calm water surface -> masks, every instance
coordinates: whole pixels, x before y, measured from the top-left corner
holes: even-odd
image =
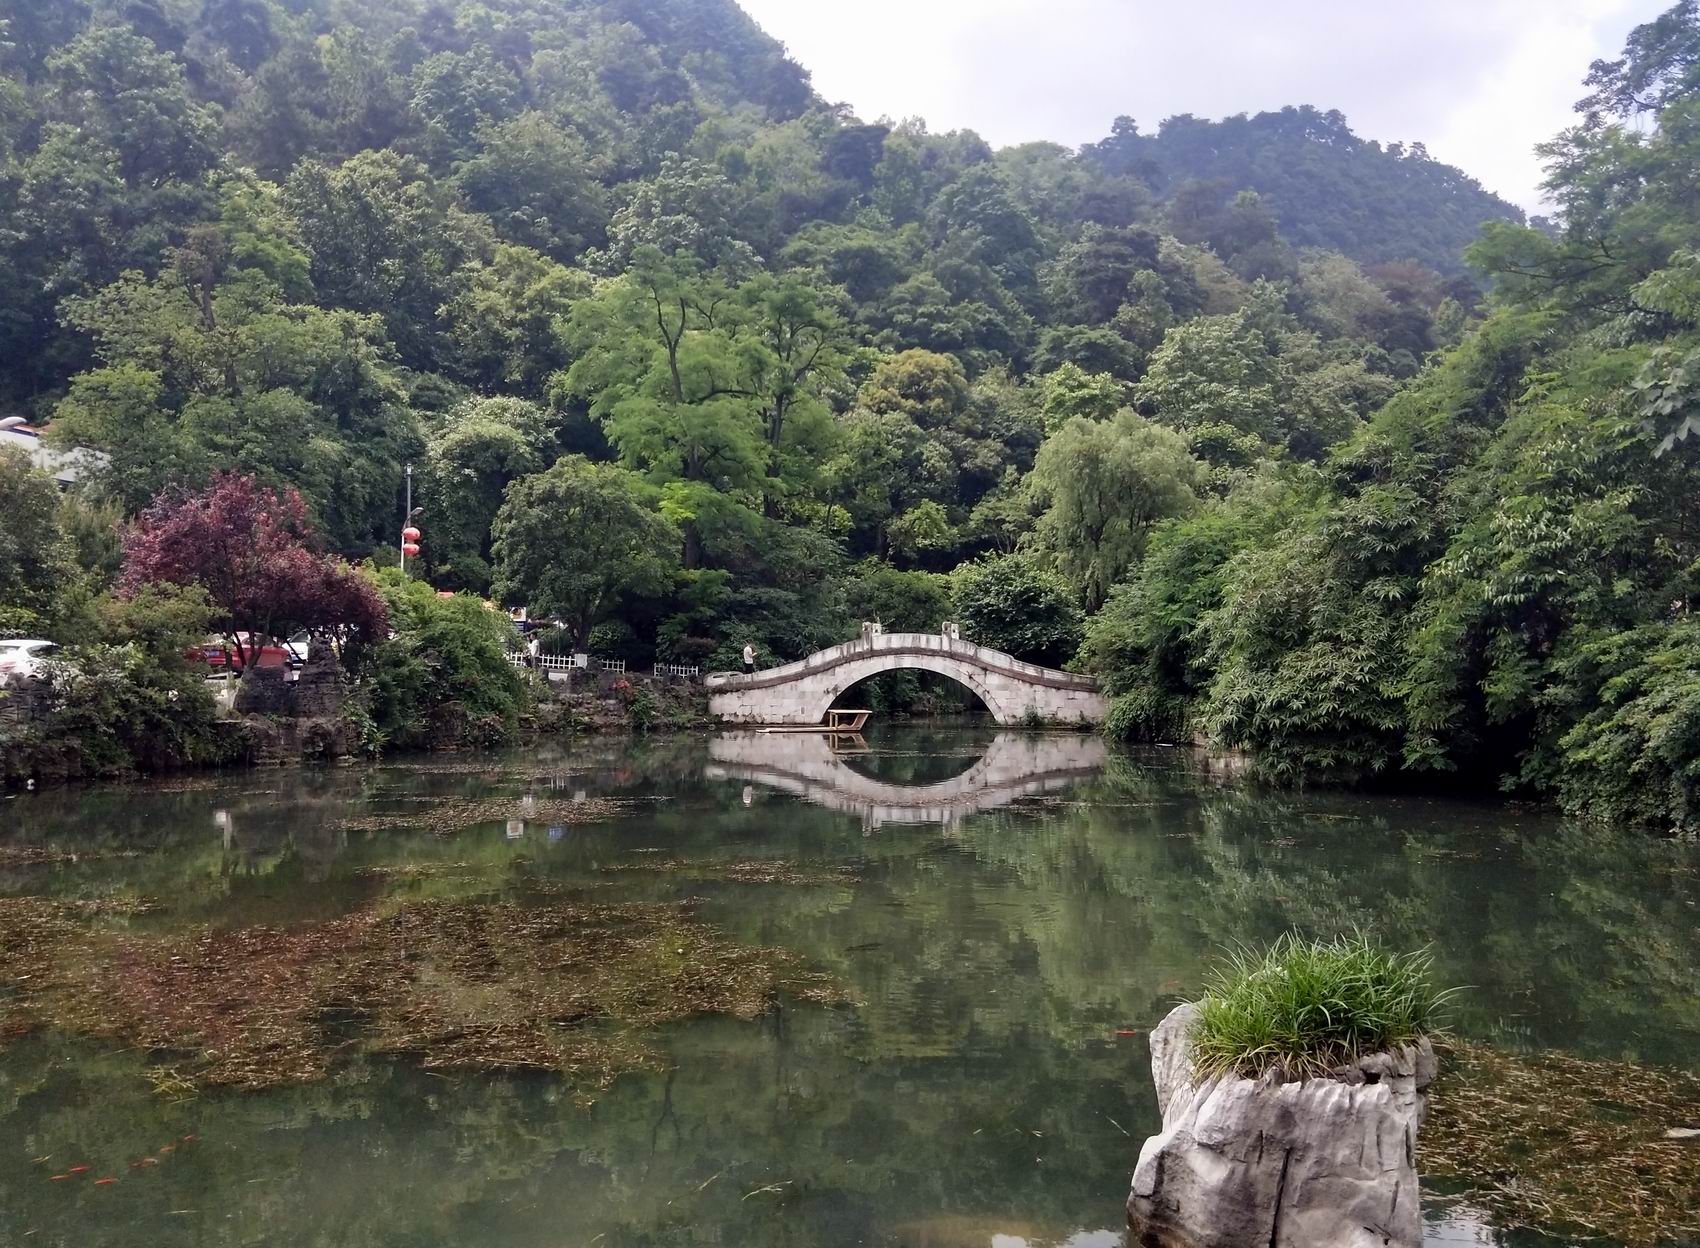
[[[1581,830],[1548,816],[1487,804],[1266,793],[1209,778],[1186,755],[1108,756],[1094,738],[908,729],[870,736],[866,753],[835,754],[814,738],[741,736],[635,745],[607,744],[322,771],[284,771],[23,795],[0,802],[0,844],[98,852],[82,862],[0,869],[0,895],[148,896],[161,906],[135,924],[232,926],[321,920],[394,896],[502,897],[542,879],[607,900],[701,898],[701,917],[743,940],[793,948],[849,986],[861,1004],[837,1010],[788,1004],[758,1022],[703,1018],[661,1033],[673,1070],[624,1076],[588,1110],[553,1076],[433,1076],[403,1062],[350,1057],[323,1083],[255,1093],[213,1092],[175,1103],[149,1090],[150,1056],[50,1033],[0,1047],[0,1245],[370,1245],[375,1246],[902,1245],[924,1248],[1115,1245],[1138,1141],[1157,1127],[1145,1035],[1226,943],[1366,928],[1399,947],[1433,943],[1444,978],[1470,987],[1455,1017],[1461,1033],[1504,1045],[1700,1067],[1700,849]],[[491,824],[442,839],[428,832],[339,833],[343,818],[422,808],[419,798],[516,795],[650,798],[633,813],[591,825]],[[689,864],[772,859],[856,870],[843,885],[731,884],[608,869],[649,850]],[[1436,1203],[1429,1224],[1434,1244],[1548,1244],[1500,1237]],[[44,1181],[47,1155],[121,1177],[111,1187]],[[198,1140],[139,1176],[127,1163],[187,1134]],[[448,863],[465,870],[405,877],[369,867]]]

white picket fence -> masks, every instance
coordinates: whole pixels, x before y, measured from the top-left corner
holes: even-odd
[[[699,666],[667,663],[657,663],[653,669],[653,675],[659,678],[695,678],[700,676],[701,670]]]
[[[536,667],[543,671],[567,673],[586,665],[581,661],[587,656],[579,655],[538,655],[536,661]],[[509,651],[506,657],[513,666],[524,669],[532,666],[526,653],[522,651]]]
[[[536,667],[547,673],[570,673],[576,670],[598,670],[618,674],[626,674],[629,664],[623,659],[595,657],[582,653],[569,655],[537,655]],[[513,666],[523,669],[532,667],[524,651],[509,651],[506,657]],[[672,671],[674,665],[666,665],[671,675],[698,675],[699,669],[679,667]]]

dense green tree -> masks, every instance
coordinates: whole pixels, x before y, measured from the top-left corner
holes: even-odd
[[[1205,621],[1222,604],[1230,558],[1253,542],[1260,523],[1273,512],[1270,482],[1260,482],[1255,495],[1243,489],[1231,505],[1211,501],[1188,517],[1161,522],[1152,528],[1146,552],[1133,575],[1114,590],[1102,610],[1089,620],[1080,659],[1084,668],[1104,674],[1113,702],[1105,731],[1121,739],[1173,742],[1193,736],[1193,709],[1209,681]]]
[[[607,194],[600,180],[605,168],[581,137],[535,110],[503,121],[483,134],[479,150],[460,165],[455,176],[471,208],[488,216],[496,232],[508,241],[534,248],[560,261],[571,262],[588,247],[602,244],[608,222]]]
[[[188,461],[168,411],[161,404],[162,389],[159,375],[131,364],[94,370],[78,377],[57,410],[54,434],[72,444],[100,449],[109,459],[99,476],[104,484],[132,510],[141,508],[180,472],[193,476],[203,467]]]
[[[1093,375],[1107,375],[1125,382],[1136,381],[1144,371],[1145,353],[1116,329],[1081,325],[1053,326],[1042,333],[1033,360],[1034,371],[1049,373],[1065,366],[1073,366]]]
[[[541,395],[551,377],[570,363],[560,331],[578,300],[591,295],[592,281],[580,271],[569,270],[528,248],[498,243],[488,261],[474,261],[459,272],[456,289],[440,308],[445,340],[441,352],[446,369],[465,382],[485,391],[509,389],[528,395]]]
[[[498,745],[515,734],[525,697],[522,680],[505,655],[518,641],[507,615],[490,609],[475,595],[459,594],[443,597],[423,581],[407,579],[392,567],[377,574],[394,635],[374,648],[368,663],[371,714],[378,747],[420,748],[435,745]]]
[[[859,408],[843,419],[841,455],[829,466],[835,495],[853,523],[857,547],[880,557],[891,551],[891,524],[902,515],[929,502],[938,507],[943,500],[954,497],[957,485],[956,467],[947,450],[904,412],[879,413]]]
[[[1106,420],[1125,406],[1128,399],[1127,387],[1110,374],[1089,374],[1073,362],[1064,362],[1058,368],[1035,379],[1039,409],[1047,430],[1054,432],[1069,420],[1077,416],[1092,420]]]
[[[218,161],[215,145],[216,116],[193,98],[181,64],[127,24],[94,24],[46,61],[51,121],[73,128],[81,139],[117,154],[114,169],[127,187],[157,187],[168,181],[190,182]]]
[[[1484,220],[1521,220],[1520,212],[1461,173],[1430,158],[1421,144],[1383,146],[1352,134],[1342,114],[1306,106],[1210,121],[1187,115],[1166,118],[1155,135],[1141,134],[1131,119],[1119,118],[1108,138],[1085,149],[1085,158],[1107,173],[1138,175],[1162,198],[1171,199],[1187,184],[1219,184],[1210,197],[1218,213],[1236,190],[1250,190],[1277,209],[1276,220],[1283,239],[1295,246],[1332,248],[1362,263],[1414,258],[1440,270],[1459,271],[1461,253]]]
[[[486,257],[490,250],[489,226],[460,210],[420,163],[390,151],[360,153],[337,168],[318,162],[304,162],[291,173],[285,188],[285,200],[300,225],[302,239],[311,257],[311,277],[320,299],[332,305],[382,316],[390,337],[408,364],[425,367],[439,359],[440,310],[455,293],[457,270],[469,261]]]
[[[510,483],[548,467],[554,436],[543,410],[530,403],[515,399],[470,400],[449,414],[440,430],[427,441],[421,495],[428,538],[426,553],[427,566],[449,586],[483,592],[490,586],[491,527]]]
[[[960,238],[972,257],[990,265],[1004,285],[1019,295],[1032,298],[1037,296],[1037,266],[1043,250],[1037,227],[1031,215],[1016,201],[1004,176],[991,163],[977,163],[939,194],[933,205],[931,226],[937,242]]]
[[[434,54],[415,66],[410,76],[412,109],[424,125],[423,143],[441,161],[469,150],[482,127],[505,121],[517,111],[522,84],[508,67],[499,62],[488,47],[479,43],[463,53],[445,51]]]
[[[968,407],[969,383],[959,363],[948,355],[921,350],[909,350],[884,360],[861,388],[859,399],[862,406],[876,414],[903,414],[923,428],[947,428],[956,422]]]
[[[1158,262],[1160,236],[1154,231],[1146,229],[1111,229],[1089,225],[1076,241],[1062,248],[1049,273],[1049,298],[1055,314],[1065,322],[1091,325],[1108,323],[1121,307],[1138,293],[1134,284],[1139,274],[1152,271]]]
[[[564,379],[569,392],[585,398],[623,460],[669,490],[670,512],[685,523],[686,567],[701,566],[705,529],[712,542],[751,517],[766,468],[764,426],[751,400],[753,356],[739,349],[728,327],[715,320],[722,289],[662,262],[654,252],[650,262],[599,299],[582,304],[573,317],[573,334],[583,353]]]
[[[1061,667],[1072,658],[1081,638],[1082,614],[1067,585],[1023,555],[994,557],[961,565],[952,576],[952,605],[965,639],[1044,666]]]
[[[786,247],[782,257],[792,265],[812,271],[843,288],[858,304],[881,300],[898,283],[905,280],[914,263],[909,243],[912,234],[888,232],[862,224],[841,225],[816,221],[802,227]]]
[[[645,249],[652,249],[669,259],[682,252],[705,266],[724,265],[739,271],[753,266],[755,257],[748,244],[735,236],[733,223],[738,211],[739,189],[719,169],[694,158],[668,154],[657,173],[624,189],[624,201],[609,220],[607,251],[597,253],[592,264],[601,270],[616,273],[637,262]]]
[[[57,490],[51,478],[32,468],[26,456],[11,447],[0,447],[0,510],[8,519],[0,529],[0,603],[10,610],[29,612],[44,623],[55,611],[59,597],[73,570],[72,554],[60,521]],[[15,621],[7,626],[16,629],[22,623]]]
[[[846,613],[854,622],[871,621],[882,623],[888,632],[934,632],[953,610],[950,578],[934,573],[900,570],[878,560],[870,559],[854,565],[845,577],[843,589]]]
[[[1228,317],[1201,318],[1177,328],[1166,336],[1139,385],[1139,397],[1158,421],[1185,432],[1224,424],[1274,447],[1282,443],[1285,406],[1290,381],[1261,336],[1239,315]]]
[[[496,576],[494,593],[505,602],[527,606],[536,616],[562,618],[580,648],[587,644],[592,627],[603,619],[624,594],[655,594],[669,587],[677,562],[677,534],[658,511],[659,495],[631,472],[612,465],[595,464],[578,457],[565,457],[546,472],[518,480],[509,488],[492,527],[492,546]]]

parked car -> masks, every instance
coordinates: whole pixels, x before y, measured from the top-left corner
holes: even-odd
[[[289,666],[297,670],[305,666],[311,654],[313,639],[311,632],[307,630],[301,630],[288,637],[282,644],[289,653]]]
[[[32,681],[38,682],[44,679],[43,660],[48,658],[59,648],[54,642],[38,639],[0,639],[0,687]]]
[[[204,661],[213,675],[239,674],[244,670],[250,654],[250,640],[247,634],[237,634],[243,648],[241,652],[231,647],[224,638],[213,638],[189,651],[189,658]],[[259,647],[256,666],[262,668],[275,667],[289,669],[299,665],[292,650],[282,645],[263,643]]]

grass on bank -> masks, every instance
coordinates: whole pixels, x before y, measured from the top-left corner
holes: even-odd
[[[1226,1073],[1256,1078],[1274,1069],[1285,1079],[1313,1078],[1349,1065],[1361,1056],[1411,1044],[1440,1029],[1439,1015],[1454,992],[1434,986],[1431,955],[1425,950],[1403,955],[1386,952],[1361,935],[1313,942],[1288,933],[1262,953],[1243,948],[1231,951],[1207,981],[1192,1039],[1194,1070],[1200,1078]]]

